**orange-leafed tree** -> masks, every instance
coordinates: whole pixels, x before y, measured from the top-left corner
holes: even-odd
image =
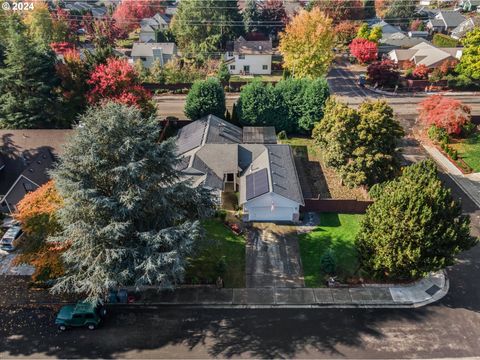
[[[340,44],[349,44],[356,36],[359,26],[357,22],[351,21],[346,20],[339,23],[334,27],[334,31],[336,36],[337,42]]]
[[[329,17],[336,20],[357,19],[363,19],[363,2],[359,0],[314,0],[311,5],[318,8],[322,11]]]
[[[116,24],[119,28],[127,33],[139,27],[139,21],[144,18],[150,17],[154,15],[158,12],[163,12],[165,8],[165,1],[159,0],[123,0],[116,8],[113,14],[113,17],[116,22]]]
[[[17,205],[17,211],[14,216],[22,225],[22,227],[26,234],[31,235],[35,234],[48,235],[54,233],[58,228],[58,224],[55,219],[55,212],[61,207],[63,202],[56,189],[53,181],[49,181],[44,185],[34,191],[27,194]]]
[[[20,221],[22,227],[25,232],[25,243],[23,251],[15,260],[15,264],[27,263],[35,267],[35,271],[32,277],[33,281],[43,281],[56,278],[64,274],[63,264],[60,256],[64,250],[66,246],[46,242],[46,238],[57,233],[61,229],[56,217],[57,211],[62,207],[63,201],[56,189],[53,181],[50,181],[33,192],[26,195],[19,203],[14,217]]]
[[[279,49],[283,56],[284,60],[284,67],[288,69],[296,77],[307,77],[314,78],[325,75],[334,57],[333,49],[335,42],[335,35],[332,29],[332,20],[324,15],[318,8],[314,8],[310,12],[303,10],[292,19],[290,23],[286,26],[285,32],[280,34],[280,44]]]
[[[432,95],[421,102],[419,108],[419,120],[425,125],[430,126],[434,125],[445,130],[449,134],[460,134],[463,126],[471,121],[471,108],[458,100],[446,97],[440,94]]]

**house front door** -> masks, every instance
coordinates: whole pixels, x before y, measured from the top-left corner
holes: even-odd
[[[244,65],[243,68],[244,74],[248,75],[250,72],[250,66],[248,65]]]

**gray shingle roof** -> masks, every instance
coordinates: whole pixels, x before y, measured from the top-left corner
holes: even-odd
[[[240,204],[247,202],[246,176],[262,169],[267,169],[269,180],[269,192],[272,192],[303,205],[304,203],[303,196],[294,161],[293,154],[289,145],[282,145],[262,145],[264,150],[252,163],[245,171],[241,178],[240,195]]]
[[[28,162],[27,167],[14,183],[1,200],[2,203],[7,205],[9,211],[14,212],[17,204],[19,203],[28,192],[33,191],[44,184],[47,183],[50,178],[48,172],[48,170],[53,166],[54,158],[49,149],[42,149],[32,160]]]
[[[0,195],[5,195],[12,185],[27,167],[34,157],[44,150],[48,150],[55,156],[60,155],[63,151],[63,145],[68,137],[74,130],[44,129],[26,129],[24,130],[0,130],[0,150],[5,166],[0,176]]]
[[[176,142],[178,154],[183,154],[205,144],[238,144],[242,143],[242,129],[232,124],[213,115],[209,115],[185,126],[179,130]]]
[[[472,30],[476,27],[480,27],[480,17],[475,17],[473,18],[469,18],[463,22],[458,26],[454,29],[452,31],[451,36],[457,39],[459,39],[463,38],[466,34],[468,32]]]
[[[442,19],[447,27],[450,28],[454,28],[461,24],[465,19],[465,18],[460,12],[456,11],[450,11],[446,10],[448,11],[439,11],[439,12],[436,16],[437,19]]]
[[[273,54],[272,45],[272,40],[264,41],[246,41],[243,37],[239,37],[234,43],[234,53],[239,54],[252,55],[269,54]]]
[[[133,44],[131,56],[142,57],[153,57],[153,49],[161,49],[163,54],[173,55],[176,54],[176,46],[174,42],[166,43],[154,43],[156,42],[142,43],[137,42]]]

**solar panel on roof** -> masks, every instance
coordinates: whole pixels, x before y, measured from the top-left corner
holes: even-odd
[[[263,169],[251,174],[247,175],[246,180],[246,199],[249,200],[269,192],[269,188],[268,177],[267,169]]]

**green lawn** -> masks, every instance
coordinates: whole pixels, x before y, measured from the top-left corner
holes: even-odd
[[[465,139],[460,142],[450,145],[457,150],[460,157],[472,168],[473,168],[474,172],[480,172],[480,132],[477,132],[472,135],[466,139]]]
[[[325,275],[320,272],[320,257],[330,248],[334,251],[337,267],[338,281],[345,281],[346,278],[354,274],[358,266],[357,253],[354,244],[355,236],[359,228],[359,223],[364,215],[357,215],[330,213],[320,213],[320,225],[313,232],[299,235],[299,245],[305,280],[306,287],[316,287],[324,285]]]
[[[219,270],[222,266],[222,257],[224,258],[225,268],[225,273],[223,277],[225,287],[245,287],[245,237],[236,235],[226,228],[220,220],[216,219],[204,220],[203,225],[206,231],[206,238],[200,245],[196,255],[190,261],[190,265],[187,270],[186,276],[187,282],[202,283],[214,283],[219,274]]]

